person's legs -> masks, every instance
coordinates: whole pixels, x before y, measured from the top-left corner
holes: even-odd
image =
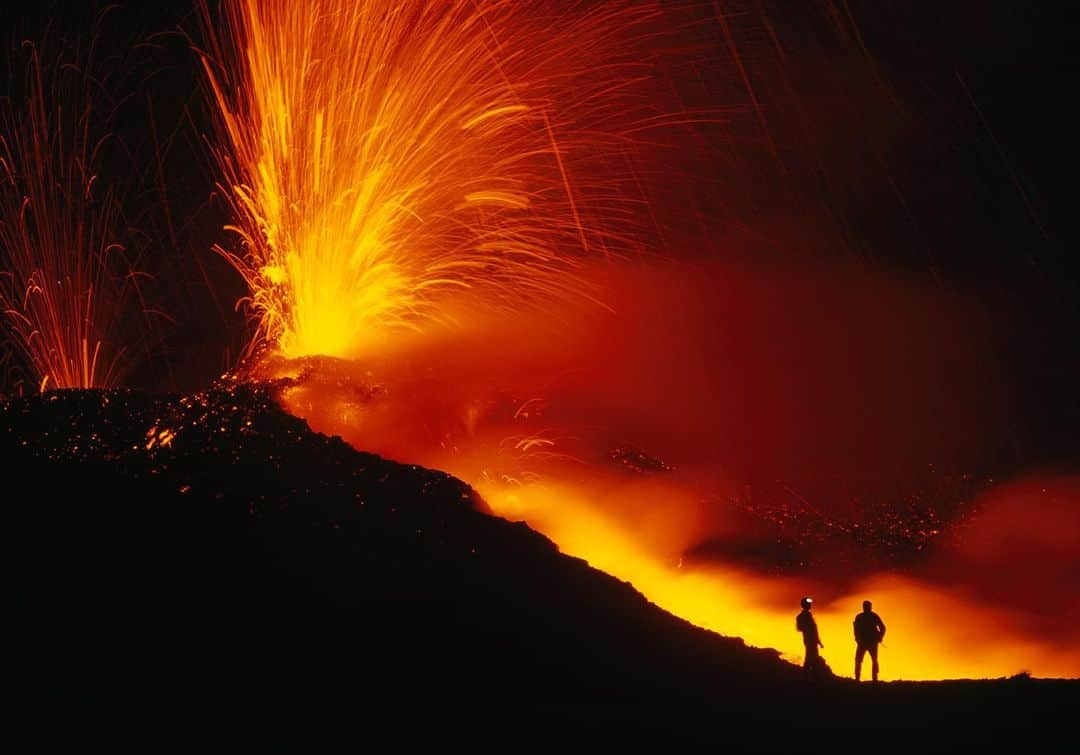
[[[815,645],[805,644],[804,666],[804,670],[808,675],[812,674],[818,654],[818,648],[816,644]]]
[[[860,681],[861,667],[866,649],[863,645],[859,644],[857,647],[855,658],[855,681]]]
[[[877,681],[879,672],[878,653],[878,647],[876,643],[868,648],[872,661],[872,677],[873,681]]]

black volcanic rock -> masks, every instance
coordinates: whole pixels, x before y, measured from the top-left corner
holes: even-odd
[[[26,494],[8,497],[4,510],[4,555],[24,579],[15,587],[16,625],[28,636],[47,636],[60,653],[28,662],[52,667],[56,681],[84,692],[130,695],[196,686],[224,695],[285,694],[297,686],[398,689],[409,694],[437,694],[458,688],[463,680],[525,699],[703,693],[733,677],[780,681],[797,675],[777,654],[699,630],[651,605],[633,588],[560,553],[550,541],[527,527],[490,516],[471,488],[448,475],[356,452],[338,439],[319,435],[275,405],[270,386],[225,384],[195,396],[152,397],[140,393],[63,391],[11,401],[1,409],[0,454]]]
[[[313,705],[334,713],[359,740],[372,727],[405,717],[407,731],[465,743],[509,726],[513,743],[655,745],[689,742],[772,751],[839,750],[880,729],[923,738],[922,752],[935,751],[934,743],[993,741],[1059,726],[1078,697],[1078,683],[1031,680],[858,688],[848,682],[810,683],[774,652],[701,630],[649,603],[630,586],[560,553],[550,541],[524,525],[492,517],[471,488],[446,474],[359,453],[338,439],[321,436],[277,407],[273,385],[223,383],[200,395],[162,397],[124,391],[59,391],[0,404],[0,453],[7,478],[0,517],[4,713],[19,721],[10,751],[86,751],[87,728],[106,726],[109,738],[147,721],[157,742],[189,725],[198,705],[226,711],[243,737],[228,750],[247,751],[256,732],[239,723],[239,710],[254,711],[264,735],[273,711]],[[119,715],[115,729],[102,724],[103,710]],[[310,751],[311,730],[303,729],[299,751]],[[149,723],[162,710],[170,712],[162,725]]]

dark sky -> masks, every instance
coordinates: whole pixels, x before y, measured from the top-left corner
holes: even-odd
[[[812,265],[835,260],[866,266],[982,301],[997,321],[1000,361],[1015,365],[1033,455],[1056,460],[1080,458],[1075,430],[1080,418],[1075,392],[1080,370],[1075,344],[1080,286],[1073,204],[1077,146],[1069,111],[1076,84],[1078,38],[1075,13],[1062,4],[1016,0],[896,1],[882,0],[737,0],[723,5],[745,81],[709,2],[675,15],[701,22],[669,38],[658,68],[686,103],[729,108],[730,122],[721,128],[699,128],[678,154],[667,154],[673,179],[652,188],[661,223],[675,255],[753,255],[768,263]],[[190,3],[121,4],[96,22],[94,9],[22,8],[5,21],[19,72],[18,40],[44,40],[52,55],[91,43],[106,75],[100,96],[117,144],[106,169],[122,186],[131,225],[139,229],[141,263],[155,276],[144,292],[170,319],[156,317],[132,383],[167,389],[195,388],[228,367],[244,340],[243,318],[232,305],[244,291],[237,277],[209,247],[222,240],[223,208],[212,200],[213,176],[203,136],[209,126],[188,35],[197,39],[198,25]],[[9,93],[17,93],[19,77],[8,73]]]
[[[976,223],[1001,240],[992,255],[960,238],[953,238],[957,267],[988,265],[1017,256],[1029,260],[1048,277],[1072,273],[1069,220],[1076,145],[1064,113],[1075,85],[1078,64],[1075,21],[1064,4],[993,1],[989,2],[928,4],[924,13],[910,10],[921,4],[854,2],[850,4],[859,21],[864,43],[915,119],[922,121],[937,160],[914,168],[929,180],[938,170],[953,167],[963,176],[958,185],[969,190]],[[942,247],[939,252],[948,267],[953,257]],[[932,197],[936,182],[926,181]],[[949,196],[940,196],[946,209]]]
[[[1075,460],[1078,449],[1074,428],[1080,417],[1076,389],[1080,375],[1077,344],[1080,283],[1074,201],[1078,151],[1075,134],[1066,114],[1079,72],[1077,11],[1065,3],[984,2],[972,3],[876,3],[869,1],[848,3],[860,22],[861,38],[901,100],[921,126],[921,143],[899,167],[907,177],[912,214],[922,235],[931,240],[931,254],[947,285],[984,296],[988,306],[999,310],[1000,347],[1021,388],[1017,395],[1030,419],[1028,440],[1049,458]]]

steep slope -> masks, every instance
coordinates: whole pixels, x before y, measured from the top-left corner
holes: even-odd
[[[0,592],[3,596],[0,669],[5,715],[16,724],[0,729],[0,750],[15,752],[106,750],[159,751],[170,743],[205,749],[202,710],[220,715],[213,748],[246,751],[259,744],[310,751],[320,732],[367,741],[375,731],[411,741],[488,745],[721,746],[730,751],[862,751],[873,738],[927,752],[1044,740],[1068,745],[1068,713],[1080,702],[1080,682],[1025,679],[858,687],[846,680],[810,682],[774,652],[696,628],[654,606],[628,585],[560,553],[550,541],[523,525],[491,517],[470,487],[445,474],[381,459],[314,432],[275,405],[273,387],[224,383],[200,395],[160,397],[131,392],[55,392],[0,404],[0,450],[7,482],[0,512]],[[299,711],[315,709],[321,725],[315,730]]]
[[[54,690],[73,686],[83,694],[131,695],[184,693],[195,689],[217,695],[288,695],[290,691],[378,689],[417,695],[450,693],[463,683],[518,699],[701,694],[735,679],[776,682],[797,678],[796,670],[769,652],[698,629],[654,607],[631,587],[560,553],[550,541],[523,525],[491,517],[470,487],[447,475],[357,452],[338,440],[319,435],[275,406],[269,387],[227,384],[191,397],[156,397],[130,392],[58,392],[10,402],[1,409],[0,453],[8,461],[10,491],[19,483],[26,495],[9,495],[3,510],[4,553],[15,579],[10,596],[14,626],[37,652],[22,656],[28,676]]]

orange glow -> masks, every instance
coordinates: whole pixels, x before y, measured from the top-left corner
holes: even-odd
[[[615,488],[600,492],[555,484],[509,486],[488,482],[476,486],[496,514],[512,520],[523,520],[553,539],[565,553],[584,558],[597,568],[628,581],[655,604],[698,625],[728,636],[740,636],[751,645],[778,648],[785,659],[801,665],[803,651],[799,634],[793,630],[798,597],[814,586],[801,581],[769,578],[738,568],[688,567],[680,563],[677,549],[664,548],[667,538],[640,527],[633,528],[605,513],[604,496],[650,495],[655,502],[657,492],[669,499],[680,491],[639,491]],[[992,606],[980,606],[958,593],[932,587],[911,578],[882,574],[860,583],[855,591],[824,602],[815,600],[814,612],[825,647],[821,652],[837,675],[853,677],[854,651],[851,623],[865,596],[872,596],[889,629],[880,653],[883,680],[923,680],[1003,676],[1025,671],[1044,677],[1075,677],[1080,675],[1080,649],[1056,646],[1038,638],[1026,636],[1021,621]],[[864,678],[869,678],[869,660],[864,665]]]
[[[6,105],[0,127],[0,307],[6,320],[9,339],[29,375],[43,393],[47,388],[112,387],[118,382],[123,348],[115,343],[114,322],[121,309],[123,292],[135,284],[132,276],[117,281],[123,249],[115,240],[120,213],[108,189],[99,186],[93,168],[101,143],[93,140],[89,77],[71,66],[58,66],[54,81],[39,62],[37,50],[31,50],[27,73],[28,91],[25,102]]]
[[[664,417],[678,417],[678,436],[695,439],[722,414],[698,392],[715,390],[715,377],[696,388],[682,367],[673,368],[676,392],[654,384],[630,340],[621,340],[618,350],[632,351],[620,359],[596,345],[637,331],[634,319],[624,314],[582,319],[574,334],[534,321],[493,325],[471,339],[453,336],[441,346],[429,339],[407,352],[379,362],[316,360],[277,364],[268,375],[293,376],[296,382],[281,394],[287,408],[321,432],[340,436],[356,448],[449,471],[474,485],[496,516],[523,521],[552,539],[562,551],[632,584],[652,602],[693,623],[757,646],[778,648],[785,659],[801,664],[803,646],[793,626],[800,596],[812,593],[827,660],[836,674],[852,677],[854,662],[852,619],[869,597],[889,628],[881,655],[882,680],[1004,677],[1024,671],[1046,677],[1080,677],[1080,645],[1071,626],[1048,632],[1039,600],[1048,600],[1064,617],[1078,604],[1063,578],[1047,578],[1047,569],[1069,570],[1079,525],[1046,503],[1026,489],[994,488],[982,500],[982,518],[966,526],[964,546],[926,559],[924,570],[876,569],[862,579],[841,581],[792,571],[787,576],[735,559],[691,560],[686,553],[715,534],[750,540],[725,503],[734,497],[737,485],[713,465],[711,447],[679,447],[652,430],[643,440],[668,444],[674,470],[635,474],[604,458],[611,446],[602,439],[613,421],[628,417],[641,427],[652,406],[642,402],[654,394]],[[664,350],[648,340],[639,346],[656,364],[667,365],[693,350],[684,343]],[[625,392],[628,408],[605,409],[602,404]],[[1031,570],[1032,552],[1042,552],[1045,568]],[[571,415],[560,413],[552,402],[570,402]],[[526,343],[509,335],[515,328],[531,335]],[[1080,500],[1075,485],[1058,495]],[[1057,596],[1043,586],[1056,583],[1065,586]],[[1024,515],[1031,522],[1019,529],[1014,520]],[[491,342],[506,344],[496,352],[484,349]],[[660,292],[655,273],[647,282]],[[596,360],[585,368],[582,353]],[[671,306],[662,296],[654,305]]]
[[[260,342],[288,357],[319,355],[342,357],[378,352],[392,336],[455,320],[451,299],[474,307],[516,310],[535,302],[588,295],[589,287],[574,268],[594,247],[613,254],[633,243],[633,235],[596,220],[596,213],[632,224],[631,202],[615,179],[594,179],[578,168],[604,152],[603,142],[618,143],[623,151],[635,148],[629,132],[595,128],[619,104],[626,113],[641,105],[621,96],[637,82],[617,41],[657,13],[651,5],[600,4],[593,10],[553,16],[536,4],[475,0],[430,3],[420,0],[238,0],[224,4],[225,31],[215,35],[204,62],[221,125],[220,163],[241,250],[220,250],[246,279]]]
[[[220,120],[219,160],[239,247],[220,250],[245,278],[257,327],[255,377],[291,377],[282,402],[320,432],[339,435],[359,449],[446,470],[475,485],[497,515],[526,521],[572,555],[633,584],[655,603],[699,625],[802,658],[794,621],[800,595],[813,592],[827,660],[839,675],[853,674],[852,618],[869,596],[889,627],[881,659],[884,680],[1000,676],[1024,670],[1044,676],[1080,676],[1078,641],[1040,637],[1019,618],[940,582],[882,571],[839,590],[730,561],[692,562],[685,555],[713,534],[743,534],[726,518],[739,470],[716,469],[721,452],[754,470],[799,457],[789,468],[827,477],[817,457],[861,473],[883,428],[938,396],[911,386],[939,376],[940,359],[923,376],[906,346],[922,344],[899,314],[926,311],[924,292],[883,290],[880,281],[813,280],[802,270],[790,281],[766,280],[713,286],[703,268],[666,277],[659,264],[642,262],[619,296],[605,290],[640,243],[638,219],[648,207],[619,175],[621,161],[640,147],[631,135],[662,124],[693,121],[628,94],[647,76],[634,67],[632,39],[658,12],[651,3],[606,3],[556,16],[545,2],[380,0],[237,0],[224,4],[225,22],[203,59]],[[612,468],[611,449],[624,437],[664,456],[651,472]],[[837,405],[856,395],[845,418],[814,413],[828,402],[801,400],[798,388],[817,379]],[[910,459],[898,453],[864,475],[892,472],[891,483],[912,469]],[[880,352],[828,338],[858,330],[852,312]],[[776,313],[793,306],[796,326],[783,341]],[[954,423],[967,427],[961,391],[948,397]],[[922,434],[914,442],[948,450],[963,444]],[[765,310],[767,327],[755,333],[748,302]],[[568,410],[548,417],[547,398],[562,398]],[[949,344],[952,365],[965,361],[964,344]],[[798,420],[812,421],[836,443],[812,435]],[[865,384],[883,385],[888,399],[875,401]],[[812,357],[811,363],[779,366],[778,359]],[[595,297],[612,308],[583,306]]]

